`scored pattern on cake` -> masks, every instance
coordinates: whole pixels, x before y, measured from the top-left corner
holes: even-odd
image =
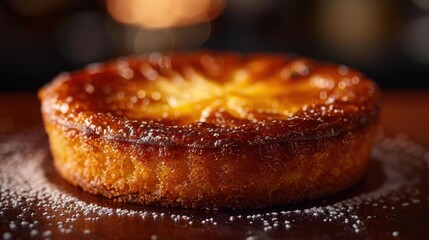
[[[161,77],[145,86],[146,90],[146,94],[157,101],[153,101],[149,104],[142,106],[144,117],[159,118],[178,117],[182,118],[187,117],[192,121],[206,122],[207,117],[218,112],[226,112],[234,117],[239,119],[254,120],[269,119],[273,118],[278,119],[284,119],[291,116],[291,114],[297,111],[300,106],[292,99],[288,99],[288,93],[291,92],[289,87],[283,83],[277,78],[268,79],[261,81],[253,81],[248,72],[244,70],[237,70],[232,76],[231,80],[225,83],[214,82],[195,71],[186,78],[178,74],[172,80]],[[314,90],[310,87],[308,82],[301,82],[299,85],[294,87],[293,94],[301,93],[301,96],[312,94]]]

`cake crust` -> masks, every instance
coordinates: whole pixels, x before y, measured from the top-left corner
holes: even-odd
[[[229,53],[198,52],[192,53],[153,54],[145,56],[124,58],[90,66],[85,69],[69,74],[62,74],[38,92],[42,103],[42,113],[56,168],[65,179],[89,192],[128,202],[174,207],[218,209],[223,208],[258,208],[315,198],[340,191],[356,182],[365,170],[375,131],[380,107],[380,94],[375,84],[357,71],[341,66],[317,62],[309,59],[279,55],[262,54],[240,55]]]

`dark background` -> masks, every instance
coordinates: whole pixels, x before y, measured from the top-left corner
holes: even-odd
[[[317,0],[311,1],[289,0],[231,0],[227,1],[215,0],[218,13],[211,16],[214,20],[195,19],[182,26],[175,25],[154,29],[138,25],[121,23],[109,9],[109,4],[116,1],[60,0],[2,0],[0,6],[0,91],[34,91],[49,81],[59,72],[75,70],[91,62],[101,61],[123,55],[136,54],[152,51],[189,50],[200,48],[230,50],[245,52],[253,51],[290,52],[323,60],[346,64],[359,69],[371,77],[384,89],[420,89],[429,87],[429,0]],[[120,4],[128,4],[133,0],[123,0]],[[158,14],[168,17],[169,13],[164,11]],[[193,8],[196,4],[189,4],[188,9]],[[151,0],[158,3],[169,1]]]

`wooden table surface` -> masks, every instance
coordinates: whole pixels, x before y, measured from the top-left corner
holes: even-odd
[[[111,200],[85,193],[65,182],[56,172],[52,165],[46,137],[41,130],[40,106],[35,94],[27,93],[0,93],[0,239],[30,238],[39,239],[282,239],[287,238],[298,239],[427,239],[429,232],[429,151],[424,154],[429,148],[429,91],[384,91],[384,105],[380,121],[387,138],[376,144],[371,163],[366,173],[359,182],[346,191],[325,198],[291,206],[280,206],[272,209],[220,212],[210,212],[180,209],[166,209],[111,202]],[[7,137],[18,135],[26,129],[39,129],[31,140],[26,140],[32,135],[23,135],[19,138]],[[410,148],[407,139],[424,147]],[[67,199],[71,203],[63,204],[61,199]],[[399,140],[391,138],[400,134]],[[30,165],[21,169],[22,164]],[[36,199],[40,195],[43,199]]]

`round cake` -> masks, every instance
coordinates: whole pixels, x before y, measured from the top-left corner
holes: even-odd
[[[196,52],[190,53],[151,54],[118,59],[98,64],[92,64],[80,71],[61,74],[39,91],[45,128],[49,138],[55,167],[66,180],[86,191],[122,201],[161,206],[206,209],[226,209],[259,208],[317,198],[343,190],[357,181],[365,171],[376,129],[380,106],[380,94],[376,85],[362,74],[345,66],[339,66],[293,56],[270,54],[254,54],[242,55],[224,52]]]

